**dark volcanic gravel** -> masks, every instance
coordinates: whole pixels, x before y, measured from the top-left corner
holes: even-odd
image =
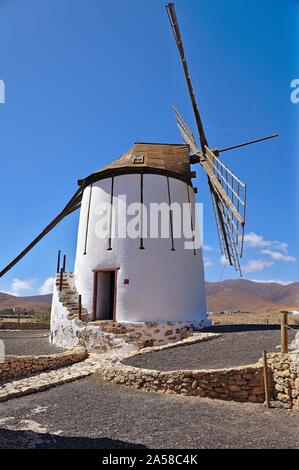
[[[104,449],[145,447],[150,449],[163,448],[299,448],[298,413],[284,410],[267,409],[262,405],[219,401],[194,397],[173,396],[162,394],[138,391],[133,389],[101,382],[95,375],[85,379],[63,385],[37,394],[11,400],[0,404],[0,448],[91,448]]]
[[[25,331],[9,330],[0,330],[0,340],[4,341],[5,349],[5,354],[10,355],[43,355],[54,354],[63,350],[52,346],[49,342],[49,332],[44,330],[29,330]]]
[[[254,363],[261,357],[264,349],[268,351],[280,351],[275,347],[280,344],[280,330],[272,327],[257,329],[253,328],[253,331],[242,331],[242,328],[227,328],[209,329],[212,332],[220,332],[221,336],[214,339],[171,349],[167,349],[159,351],[154,351],[144,354],[131,357],[122,361],[125,364],[147,369],[168,370],[189,369],[222,368],[249,364]],[[295,335],[295,331],[289,331],[289,337],[290,341]]]

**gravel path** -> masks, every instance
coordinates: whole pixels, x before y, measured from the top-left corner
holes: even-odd
[[[177,348],[154,351],[141,355],[134,356],[123,361],[121,361],[125,364],[148,369],[167,370],[188,369],[223,368],[249,364],[254,363],[261,357],[264,349],[268,351],[277,351],[276,346],[280,344],[280,330],[272,328],[264,329],[253,329],[253,331],[242,331],[242,328],[210,328],[209,331],[220,332],[221,336],[211,340],[184,346]],[[289,335],[290,341],[295,335],[295,331],[290,331]]]
[[[10,355],[43,355],[54,354],[63,350],[52,346],[49,342],[49,332],[42,330],[30,330],[26,331],[8,330],[0,330],[0,340],[4,341],[5,349],[5,354]]]
[[[272,409],[268,410],[262,405],[236,403],[190,397],[174,396],[140,391],[101,382],[95,375],[87,378],[46,391],[9,401],[0,405],[0,448],[93,448],[102,449],[147,447],[151,449],[162,448],[299,448],[298,414],[284,410]]]

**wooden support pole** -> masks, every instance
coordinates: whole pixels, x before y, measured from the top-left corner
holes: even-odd
[[[61,254],[61,250],[59,250],[58,252],[57,267],[57,271],[55,272],[59,273],[60,269],[60,262]]]
[[[288,321],[288,312],[286,311],[281,311],[281,353],[288,353],[288,327],[287,329]]]
[[[82,300],[81,295],[79,295],[78,302],[78,312],[79,320],[81,320],[82,308]]]
[[[94,271],[93,292],[93,310],[92,321],[96,321],[97,307],[97,296],[98,272],[96,271]]]
[[[59,289],[60,293],[62,290],[63,274],[63,269],[62,267],[60,271],[60,276]]]
[[[63,272],[67,271],[66,270],[66,255],[64,255],[63,258]]]
[[[18,313],[18,323],[20,323],[20,310]]]
[[[265,403],[268,408],[270,407],[270,400],[269,381],[268,369],[267,360],[267,351],[264,350],[263,353],[263,373],[264,381],[265,399]]]

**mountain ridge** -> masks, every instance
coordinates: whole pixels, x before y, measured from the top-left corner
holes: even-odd
[[[267,283],[252,281],[244,279],[230,279],[219,282],[206,282],[206,291],[208,311],[216,312],[230,310],[237,310],[245,312],[270,312],[282,310],[295,310],[299,309],[299,281],[284,285],[278,283],[272,282]],[[0,309],[11,308],[31,309],[42,312],[49,311],[51,306],[52,294],[20,297],[5,293],[0,293]]]

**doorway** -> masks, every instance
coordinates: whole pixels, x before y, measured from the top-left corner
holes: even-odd
[[[115,320],[116,294],[117,269],[111,269],[104,269],[94,270],[94,284],[93,307],[93,321],[100,320]]]

